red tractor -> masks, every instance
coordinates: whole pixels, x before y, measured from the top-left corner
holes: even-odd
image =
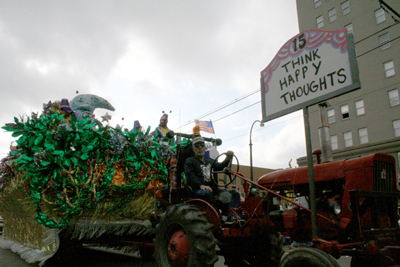
[[[155,240],[155,257],[158,265],[163,267],[176,266],[213,266],[218,259],[217,254],[224,255],[226,266],[279,266],[281,258],[283,254],[281,234],[274,228],[274,224],[269,218],[263,198],[252,196],[248,189],[246,198],[239,209],[232,210],[237,217],[243,217],[245,222],[237,220],[233,225],[226,225],[222,222],[216,210],[208,203],[202,200],[191,198],[190,190],[185,184],[182,174],[185,160],[190,156],[194,155],[191,146],[190,140],[193,135],[177,134],[177,152],[170,165],[170,185],[160,189],[156,194],[158,198],[157,210],[165,210],[159,219]],[[236,177],[244,177],[238,172],[239,168],[236,156],[232,161],[236,161],[236,172],[227,167],[223,172],[230,178],[228,184],[218,184],[223,187],[233,182]],[[180,142],[181,137],[187,137],[190,143],[181,147]],[[206,141],[221,144],[221,139],[204,138]],[[211,169],[216,183],[218,173]],[[213,162],[217,162],[226,154],[221,154]]]
[[[348,160],[344,160],[314,165],[316,196],[315,195],[317,214],[318,237],[311,239],[311,214],[309,208],[296,204],[295,199],[304,198],[309,203],[308,167],[289,169],[270,173],[259,178],[258,183],[275,194],[268,194],[267,198],[270,203],[279,204],[278,195],[286,196],[285,201],[294,204],[293,208],[282,210],[279,205],[271,205],[269,213],[270,219],[279,230],[286,233],[294,240],[298,242],[312,241],[314,247],[326,252],[338,259],[342,254],[352,256],[351,266],[397,266],[400,262],[400,231],[398,221],[398,199],[400,195],[397,189],[397,179],[395,167],[395,159],[389,155],[377,153],[375,154]]]
[[[339,266],[335,259],[345,254],[352,256],[352,266],[398,266],[400,262],[400,229],[398,223],[398,199],[400,195],[397,190],[396,183],[395,161],[392,156],[379,153],[359,158],[315,165],[314,169],[315,175],[318,237],[313,238],[311,228],[311,211],[308,207],[309,195],[308,168],[304,167],[273,172],[260,177],[257,182],[251,181],[238,172],[239,165],[235,156],[237,169],[226,168],[223,172],[230,178],[228,184],[237,178],[243,179],[246,197],[240,208],[233,211],[245,219],[245,223],[237,223],[227,226],[223,224],[214,208],[206,202],[199,199],[192,199],[182,177],[184,160],[192,153],[190,143],[184,147],[180,146],[180,137],[192,138],[191,135],[177,134],[178,144],[176,157],[171,161],[170,171],[171,186],[161,188],[156,194],[158,200],[155,215],[157,227],[155,241],[155,257],[159,266],[213,266],[217,259],[217,254],[224,255],[226,266]],[[313,242],[311,248],[294,249],[281,259],[283,254],[281,233],[285,233],[297,242]],[[306,205],[300,205],[296,199],[304,198]],[[289,203],[292,207],[283,210],[283,202]],[[210,142],[222,142],[218,139],[204,138]],[[213,175],[219,174],[211,170]],[[164,212],[159,216],[160,210]],[[222,154],[214,162],[218,161]]]

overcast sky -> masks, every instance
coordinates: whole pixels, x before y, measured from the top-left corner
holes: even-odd
[[[97,119],[107,112],[112,116],[111,125],[119,124],[131,130],[134,120],[139,120],[143,127],[151,126],[152,131],[158,124],[163,110],[169,114],[169,128],[177,132],[189,133],[194,125],[193,119],[212,120],[216,134],[201,133],[206,137],[222,138],[223,144],[217,149],[221,153],[232,149],[237,156],[240,164],[249,165],[249,136],[252,123],[261,119],[260,72],[268,65],[283,44],[298,33],[298,25],[295,0],[224,0],[196,0],[56,1],[25,1],[1,0],[0,5],[0,67],[1,102],[0,125],[13,121],[13,117],[42,111],[42,104],[66,98],[70,100],[78,94],[97,94],[106,99],[116,108],[115,112],[99,109],[95,111]],[[252,131],[253,155],[253,166],[267,168],[287,168],[289,160],[296,167],[296,158],[306,155],[302,112],[297,112],[269,122],[262,129],[257,122]],[[10,133],[0,130],[0,156],[4,158],[13,139]]]

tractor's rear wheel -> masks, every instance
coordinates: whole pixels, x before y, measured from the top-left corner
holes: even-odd
[[[331,256],[323,251],[317,249],[307,248],[300,248],[292,251],[283,257],[280,267],[306,267],[304,266],[313,267],[340,267],[336,260]]]
[[[280,233],[271,233],[269,234],[263,235],[250,238],[246,238],[238,240],[227,240],[224,245],[221,245],[220,247],[225,258],[225,265],[231,267],[254,266],[263,266],[278,267],[283,254],[282,241],[282,237]]]
[[[207,220],[203,213],[200,212],[197,207],[186,204],[171,205],[162,216],[160,222],[157,227],[155,242],[155,258],[158,266],[163,267],[190,267],[194,266],[205,267],[213,266],[218,259],[215,249],[216,244],[216,240],[213,235],[211,230],[213,227]]]

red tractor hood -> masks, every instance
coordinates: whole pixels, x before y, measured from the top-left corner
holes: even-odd
[[[395,166],[395,160],[393,156],[379,153],[369,155],[352,159],[337,161],[328,163],[320,164],[314,166],[314,179],[316,183],[319,182],[330,181],[340,179],[345,179],[346,172],[351,170],[371,168],[374,166],[374,162],[384,162]],[[295,185],[308,184],[309,180],[308,167],[302,167],[298,168],[294,168],[276,171],[262,176],[257,180],[259,184],[268,188],[277,190]],[[393,173],[394,177],[397,174]]]
[[[282,170],[277,171],[266,174],[262,176],[258,179],[258,184],[259,184],[273,190],[278,189],[289,186],[304,184],[308,184],[309,180],[308,167],[301,167],[297,168],[294,168]],[[341,160],[343,161],[339,161],[315,165],[314,168],[314,176],[315,182],[328,181],[339,179],[345,179],[344,164],[346,160]]]

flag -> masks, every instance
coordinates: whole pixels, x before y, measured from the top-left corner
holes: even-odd
[[[195,124],[200,127],[200,131],[209,132],[207,133],[215,134],[212,123],[211,121],[203,121],[195,120]]]

